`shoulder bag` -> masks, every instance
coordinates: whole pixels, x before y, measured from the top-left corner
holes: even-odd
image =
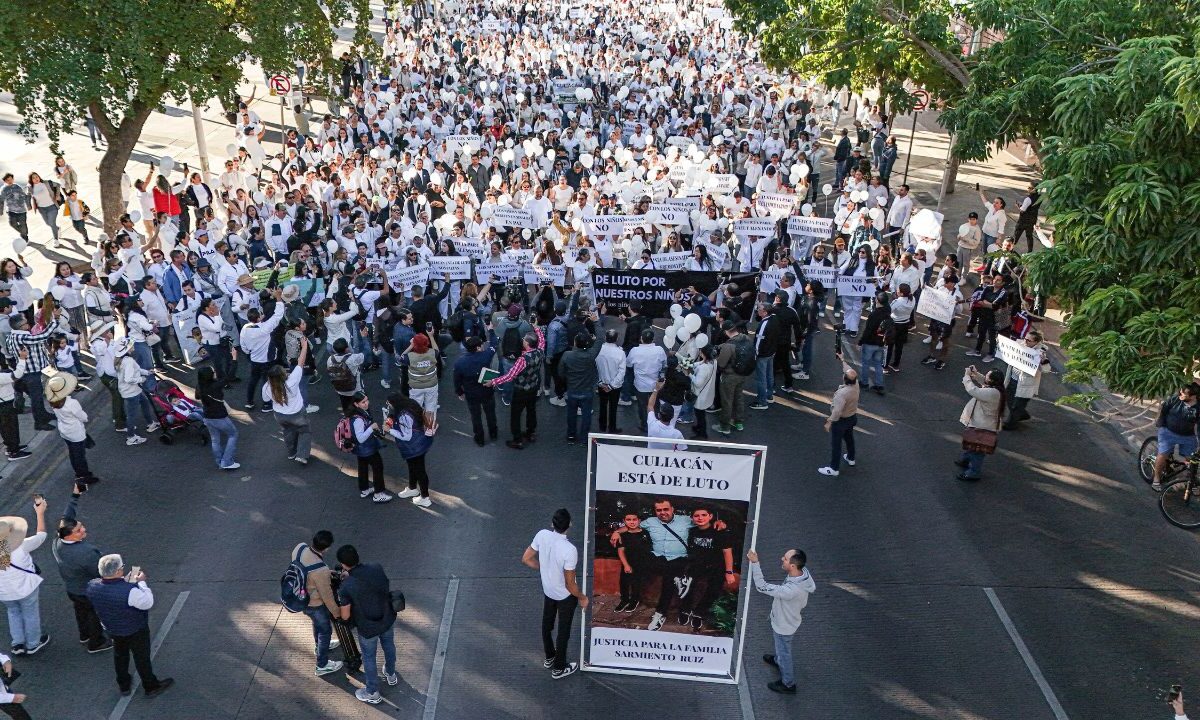
[[[992,430],[970,427],[963,428],[961,444],[962,448],[965,452],[975,452],[987,455],[994,454],[998,439],[999,423],[997,421],[997,430]],[[978,403],[977,399],[973,397],[972,402]]]

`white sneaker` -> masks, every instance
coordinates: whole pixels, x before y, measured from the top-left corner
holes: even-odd
[[[394,686],[398,684],[399,680],[398,673],[387,674],[386,672],[380,672],[379,675],[380,678],[385,680],[389,686]]]
[[[337,637],[331,637],[329,644],[329,650],[334,650],[340,647],[340,642]]]
[[[395,497],[390,493],[383,492],[379,493],[374,493],[372,496],[372,500],[374,503],[381,504],[386,503],[390,501]]]
[[[146,427],[146,433],[153,433],[160,429],[161,425],[157,422],[153,422]]]
[[[373,693],[368,692],[366,688],[365,687],[355,690],[355,697],[361,701],[370,704],[379,704],[382,699],[381,695],[377,692]]]
[[[931,337],[927,337],[921,341],[924,344],[930,344],[932,340],[932,338]]]
[[[794,378],[801,380],[810,380],[810,375],[802,370],[795,372]]]
[[[844,454],[843,459],[848,465],[852,467],[856,465],[856,461],[848,457],[848,455]]]
[[[416,497],[420,494],[419,490],[415,488],[407,488],[398,493],[398,497],[404,499]]]
[[[360,491],[360,498],[366,498],[371,496],[373,492],[370,488]]]
[[[619,400],[618,403],[619,406],[630,406],[633,404],[631,400]]]
[[[431,506],[433,502],[427,497],[418,497],[420,496],[412,498],[412,503],[420,507],[427,508]]]
[[[391,383],[385,379],[381,379],[380,382],[381,387],[387,389],[391,387]]]
[[[148,440],[144,437],[136,435],[127,438],[126,446],[132,446],[141,444],[146,442]]]
[[[935,348],[936,350],[940,350],[944,348],[944,342],[940,341],[939,341],[936,346]]]
[[[548,402],[552,405],[563,407],[567,405],[565,398],[551,397]]]
[[[970,338],[976,337],[976,333],[972,331],[969,331],[965,333],[965,337]]]
[[[835,470],[828,466],[825,466],[818,469],[818,472],[823,475],[836,477],[840,475],[840,471]]]
[[[663,614],[655,612],[652,617],[647,629],[652,631],[660,629],[665,622],[665,618]]]
[[[235,462],[228,465],[222,466],[221,467],[222,470],[235,470],[241,467],[240,463]]]
[[[313,414],[319,412],[319,405],[307,405],[305,409],[307,414]]]
[[[315,672],[316,676],[321,676],[336,672],[342,668],[344,664],[342,661],[335,661],[331,660],[327,662],[325,666],[320,666],[316,667]]]

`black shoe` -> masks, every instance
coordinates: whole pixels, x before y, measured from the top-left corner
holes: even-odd
[[[43,634],[39,642],[35,645],[30,646],[25,649],[25,654],[32,655],[38,652],[48,644],[50,640],[50,636],[47,634]]]
[[[475,436],[474,441],[476,445],[481,447],[485,446],[485,443],[482,437],[476,437]]]
[[[235,376],[234,376],[227,379],[227,382],[232,383],[237,383],[242,381],[242,378]]]
[[[765,663],[774,667],[778,667],[778,663],[774,654],[763,654],[763,660]]]
[[[796,694],[796,686],[794,685],[790,686],[786,685],[781,681],[773,681],[767,684],[768,689],[778,693],[787,694]]]
[[[317,383],[320,379],[320,374],[314,374],[309,378],[308,383],[309,385],[313,385]]]
[[[934,365],[934,369],[939,371],[944,369],[946,365],[944,361],[939,361]]]
[[[618,603],[614,609],[614,612],[623,613],[628,605],[628,601],[623,600]]]
[[[119,689],[120,694],[123,696],[130,696],[132,692],[132,688],[122,688],[124,689]]]
[[[109,650],[113,648],[113,643],[111,639],[105,639],[105,641],[100,645],[96,647],[88,647],[87,651],[92,654],[98,653]]]
[[[35,431],[50,431],[55,429],[55,426],[52,424],[46,423],[48,424],[35,424]]]
[[[12,646],[11,651],[12,655],[17,656],[25,655],[27,651],[26,650],[26,646],[23,644],[16,644]]]
[[[93,375],[86,373],[81,373],[77,379],[81,381],[88,381],[94,379]]]
[[[608,431],[610,435],[611,434],[621,434],[624,432],[622,428],[618,427],[614,427]]]
[[[936,358],[932,357],[927,357],[921,361],[921,365],[932,365],[936,363]]]
[[[881,396],[885,395],[885,390],[883,386],[877,386],[872,388],[872,389],[876,394]]]
[[[567,440],[567,444],[572,446],[578,444],[578,439],[573,437],[568,437]]]
[[[562,679],[574,673],[578,670],[578,663],[571,662],[563,670],[552,670],[552,679]]]
[[[526,434],[524,441],[528,443],[535,443],[537,438],[535,433],[531,432]]]
[[[624,612],[628,613],[632,613],[636,611],[640,606],[640,601],[636,600],[632,600],[627,606]]]
[[[969,467],[969,462],[965,460],[960,459],[953,462],[955,463],[953,464],[965,470]]]
[[[519,450],[524,449],[524,445],[521,441],[511,440],[505,443],[507,447]]]
[[[975,482],[981,480],[981,477],[975,476],[970,476],[965,473],[956,474],[956,479],[967,482]]]
[[[165,678],[160,680],[159,684],[152,690],[147,690],[145,694],[147,698],[152,698],[162,693],[174,684],[173,678]]]
[[[32,456],[32,453],[26,450],[19,450],[16,452],[7,454],[8,460],[12,461],[24,459]]]
[[[703,618],[702,614],[698,613],[691,613],[691,625],[692,629],[698,631],[702,629],[703,625]]]

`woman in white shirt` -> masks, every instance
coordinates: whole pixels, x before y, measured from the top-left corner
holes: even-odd
[[[81,291],[83,285],[78,275],[74,273],[69,262],[63,261],[56,264],[54,275],[47,286],[47,292],[53,296],[55,300],[69,315],[72,328],[77,332],[85,332],[87,327],[87,321]]]
[[[981,190],[980,197],[987,212],[982,224],[981,229],[986,251],[988,246],[998,243],[1003,239],[1007,217],[1005,211],[1006,201],[999,196],[989,202]]]
[[[31,207],[37,210],[52,233],[53,243],[57,243],[59,239],[59,233],[57,225],[57,218],[61,196],[58,185],[45,182],[38,173],[34,172],[28,176],[28,190],[30,198]]]
[[[883,373],[888,374],[898,372],[904,346],[907,341],[909,329],[913,326],[913,313],[916,305],[911,286],[907,282],[901,282],[890,304],[891,314],[895,329],[893,341],[888,344]]]
[[[75,475],[75,482],[84,488],[96,480],[89,467],[87,460],[88,436],[86,428],[88,416],[79,403],[72,395],[78,384],[76,377],[68,372],[60,372],[46,380],[45,390],[46,400],[52,409],[56,419],[58,432],[67,446],[69,459]]]
[[[32,322],[33,316],[31,311],[34,299],[33,287],[27,279],[33,275],[33,269],[18,257],[18,259],[5,259],[0,262],[0,282],[6,282],[11,285],[10,298],[13,304],[13,311],[23,313]]]
[[[49,640],[49,635],[42,632],[39,599],[39,589],[43,580],[30,553],[40,547],[46,541],[45,500],[40,497],[33,502],[37,521],[35,534],[27,539],[28,523],[23,518],[12,516],[0,518],[0,601],[6,606],[13,653],[23,655],[37,653]]]
[[[262,388],[262,398],[264,405],[269,403],[283,432],[283,439],[288,451],[288,458],[302,465],[308,465],[311,445],[311,434],[307,415],[306,404],[299,385],[304,382],[303,373],[309,347],[307,337],[301,334],[299,353],[296,364],[290,371],[277,364],[272,366],[267,375],[267,381]]]

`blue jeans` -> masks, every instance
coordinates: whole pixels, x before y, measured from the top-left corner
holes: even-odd
[[[581,425],[584,436],[590,431],[594,400],[594,395],[590,393],[586,394],[577,394],[567,393],[566,398],[567,422],[567,439],[579,439],[577,432]],[[577,417],[577,410],[582,412]]]
[[[123,398],[125,408],[127,432],[130,437],[137,435],[138,421],[139,414],[145,421],[144,428],[155,421],[153,409],[149,400],[143,392],[131,398]]]
[[[214,459],[220,468],[224,468],[234,463],[238,437],[237,427],[229,417],[215,419],[207,418],[203,421],[209,431],[211,448]]]
[[[39,588],[35,588],[31,594],[19,600],[4,601],[7,610],[9,630],[13,645],[23,645],[27,647],[38,644],[42,635],[39,600]]]
[[[878,345],[863,344],[861,348],[861,381],[866,382],[872,387],[884,387],[882,367],[885,354],[885,347]]]
[[[688,423],[695,423],[695,417],[694,402],[686,399],[681,408],[677,422]]]
[[[144,342],[135,342],[133,348],[133,356],[137,363],[142,369],[147,370],[153,369],[153,357],[152,352],[148,344]]]
[[[984,453],[963,451],[960,459],[968,463],[968,467],[964,470],[964,474],[972,478],[977,478],[981,477],[983,463],[985,458]]]
[[[773,631],[776,663],[780,671],[781,681],[784,685],[791,687],[795,685],[794,668],[792,649],[793,635],[783,635]]]
[[[359,639],[363,663],[363,668],[366,690],[372,694],[378,693],[378,675],[377,652],[381,644],[383,648],[385,673],[390,674],[396,674],[396,648],[393,632],[394,628],[390,628],[376,637],[367,638],[359,634]]]
[[[396,355],[385,350],[383,353],[381,379],[388,382],[390,385],[393,375],[393,370],[396,364]]]
[[[810,330],[804,339],[801,354],[801,364],[802,368],[805,373],[810,373],[812,364],[813,352],[813,347],[815,340],[815,328]]]
[[[502,384],[499,389],[503,401],[509,404],[512,402],[513,390],[512,381]],[[508,372],[515,364],[515,360],[510,360],[501,356],[498,360],[498,370],[502,375]]]
[[[756,362],[755,374],[757,385],[757,395],[756,399],[758,403],[767,403],[773,398],[774,380],[774,356],[759,357]]]
[[[328,663],[329,647],[333,631],[331,615],[324,605],[306,607],[304,612],[313,622],[313,633],[316,645],[316,663],[318,668],[323,667]]]
[[[621,389],[620,401],[630,401],[635,397],[636,393],[634,386],[634,372],[631,367],[627,367],[624,382]]]

